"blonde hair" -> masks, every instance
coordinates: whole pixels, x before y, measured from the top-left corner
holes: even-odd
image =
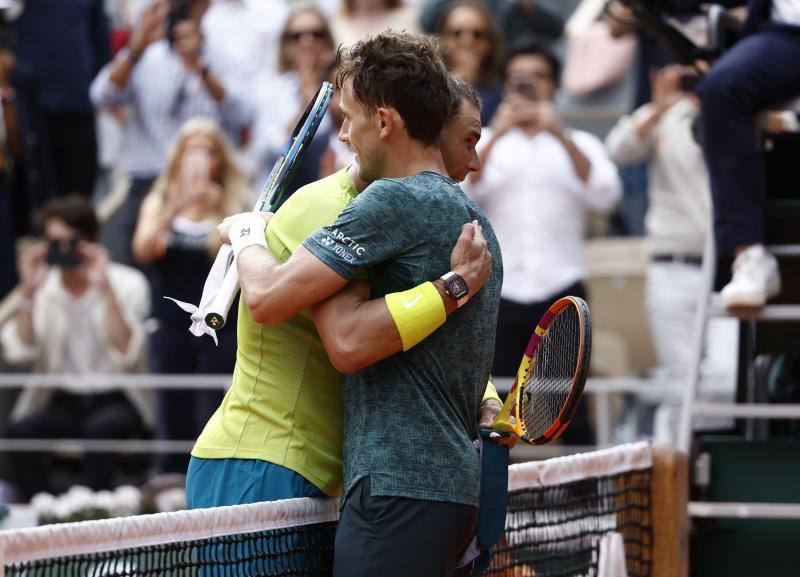
[[[214,144],[214,151],[219,161],[219,169],[213,180],[221,187],[222,196],[219,206],[216,210],[210,212],[210,216],[220,222],[226,216],[252,209],[254,195],[247,179],[236,163],[230,143],[220,127],[215,121],[204,117],[196,117],[185,122],[179,131],[169,152],[166,166],[154,183],[145,201],[153,197],[158,199],[162,205],[166,204],[170,188],[175,185],[179,176],[181,161],[189,138],[198,135],[210,138]],[[209,238],[209,250],[212,254],[219,248],[219,242],[214,233]]]
[[[220,220],[225,216],[246,210],[253,197],[251,189],[246,178],[234,159],[231,145],[218,124],[209,118],[196,117],[189,120],[181,127],[169,153],[166,166],[153,185],[148,195],[157,197],[166,203],[169,187],[175,183],[179,175],[180,164],[186,145],[187,140],[191,137],[199,135],[209,137],[214,142],[214,150],[220,162],[220,168],[215,180],[222,190],[222,200],[220,204]]]

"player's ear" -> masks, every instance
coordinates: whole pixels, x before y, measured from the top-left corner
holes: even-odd
[[[395,110],[391,108],[384,108],[382,107],[377,109],[377,120],[379,132],[381,138],[386,138],[393,133],[397,126],[399,116]]]

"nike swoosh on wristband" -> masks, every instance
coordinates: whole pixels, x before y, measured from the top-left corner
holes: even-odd
[[[415,298],[409,301],[403,301],[403,304],[406,309],[409,309],[415,306],[420,299],[422,295],[418,294]]]

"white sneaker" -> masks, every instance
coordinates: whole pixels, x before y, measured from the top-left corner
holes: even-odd
[[[748,307],[763,307],[768,299],[778,294],[781,289],[781,280],[777,262],[774,256],[766,250],[763,245],[755,245],[742,252],[735,258],[732,268],[732,279],[721,291],[722,300],[727,308]]]

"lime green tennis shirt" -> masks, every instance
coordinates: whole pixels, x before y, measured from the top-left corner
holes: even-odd
[[[342,376],[331,364],[308,311],[303,311],[281,324],[261,325],[253,320],[244,302],[240,300],[238,315],[238,349],[232,384],[221,405],[208,422],[192,451],[193,456],[207,459],[224,458],[259,459],[293,469],[329,496],[340,495],[342,486]],[[266,240],[273,255],[284,263],[306,237],[334,221],[357,193],[351,178],[343,170],[300,189],[276,212],[266,231]]]

